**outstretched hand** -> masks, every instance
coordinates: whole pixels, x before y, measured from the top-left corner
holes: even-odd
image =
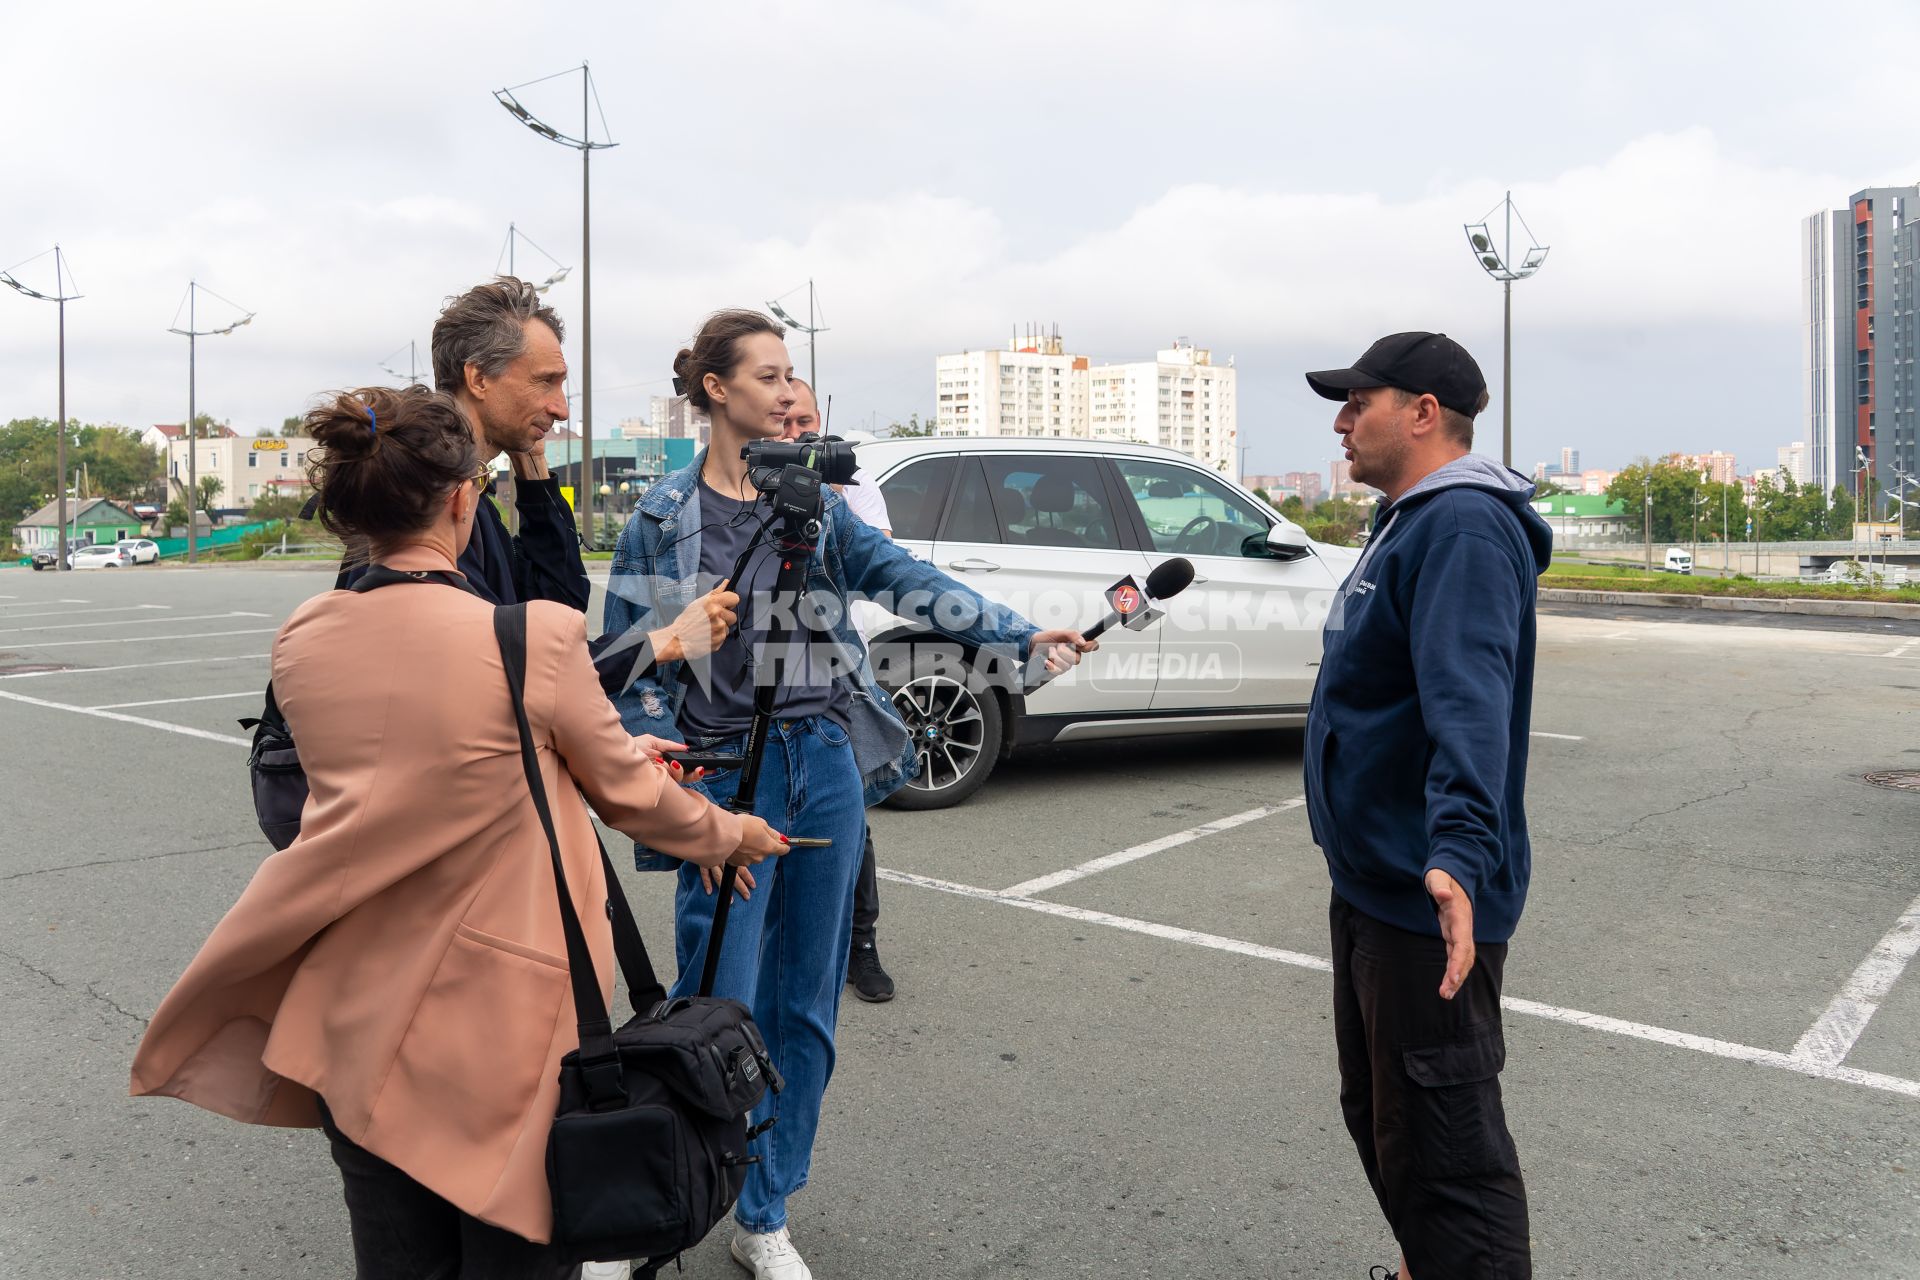
[[[1424,884],[1437,909],[1442,938],[1446,946],[1446,969],[1439,990],[1440,997],[1450,1001],[1463,985],[1475,961],[1476,956],[1473,928],[1473,908],[1471,900],[1456,880],[1445,871],[1435,868],[1426,873]]]
[[[1098,639],[1088,640],[1078,630],[1064,629],[1038,631],[1032,638],[1031,651],[1045,654],[1044,665],[1048,675],[1058,675],[1078,663],[1081,654],[1092,652],[1099,647]]]

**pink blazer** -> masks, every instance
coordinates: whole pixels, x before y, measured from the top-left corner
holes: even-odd
[[[551,1208],[543,1155],[558,1096],[557,1062],[578,1040],[549,851],[528,791],[489,603],[430,582],[320,595],[299,608],[279,633],[271,662],[275,693],[297,740],[311,787],[298,840],[267,859],[158,1009],[132,1063],[132,1094],[173,1096],[250,1124],[317,1126],[316,1093],[324,1097],[343,1133],[470,1214],[538,1242],[551,1238]],[[604,992],[611,994],[614,970],[604,877],[582,789],[604,821],[652,848],[685,857],[730,853],[740,841],[741,820],[673,783],[624,730],[587,660],[584,616],[558,603],[529,605],[526,702],[570,886]],[[413,550],[387,559],[396,568],[454,568],[435,553]]]

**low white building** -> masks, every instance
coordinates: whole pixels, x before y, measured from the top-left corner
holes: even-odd
[[[222,486],[212,505],[216,508],[246,508],[267,494],[301,495],[307,489],[305,466],[307,454],[317,443],[307,437],[244,437],[226,426],[206,429],[193,444],[195,478],[218,477]],[[163,450],[168,498],[188,501],[188,441],[181,425],[156,425],[142,435],[143,442]]]

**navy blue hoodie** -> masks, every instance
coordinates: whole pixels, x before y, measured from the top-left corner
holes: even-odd
[[[1511,938],[1524,906],[1532,864],[1523,805],[1535,647],[1536,579],[1550,561],[1551,531],[1529,503],[1535,488],[1518,474],[1474,454],[1443,465],[1376,514],[1373,537],[1340,590],[1327,624],[1323,659],[1310,710],[1305,751],[1306,796],[1314,837],[1324,852],[1336,892],[1358,910],[1402,929],[1438,937],[1438,919],[1423,884],[1426,870],[1442,868],[1460,884],[1473,902],[1475,941],[1498,944]]]

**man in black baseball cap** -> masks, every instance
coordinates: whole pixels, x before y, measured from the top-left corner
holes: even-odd
[[[1306,374],[1316,394],[1343,402],[1334,423],[1356,479],[1384,493],[1372,537],[1338,593],[1327,624],[1304,750],[1307,812],[1330,871],[1334,1019],[1344,1116],[1374,1193],[1402,1248],[1401,1277],[1531,1277],[1527,1198],[1497,1079],[1506,1057],[1500,1002],[1503,962],[1526,900],[1532,862],[1523,805],[1534,659],[1536,579],[1549,562],[1552,534],[1530,504],[1534,487],[1517,473],[1470,452],[1474,417],[1489,401],[1481,371],[1463,347],[1441,334],[1410,332],[1382,338],[1349,368]]]

